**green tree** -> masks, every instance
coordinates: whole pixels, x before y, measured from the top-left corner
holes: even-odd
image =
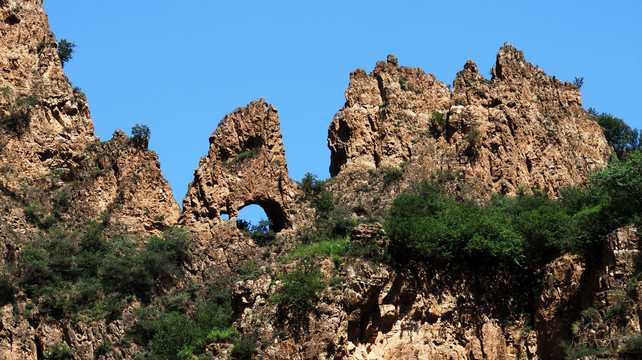
[[[73,58],[74,48],[76,47],[76,43],[70,42],[65,39],[61,39],[58,43],[57,48],[59,57],[62,63],[62,64],[64,68],[64,64]]]
[[[615,150],[618,157],[622,157],[627,151],[640,147],[640,139],[642,135],[636,128],[632,128],[626,124],[623,120],[606,113],[597,113],[594,109],[589,108],[588,113],[593,116],[598,123],[603,129],[606,138],[608,142]]]
[[[131,130],[132,140],[134,146],[141,149],[147,149],[151,132],[147,125],[136,124]]]

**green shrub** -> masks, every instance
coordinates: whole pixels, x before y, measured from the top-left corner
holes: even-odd
[[[390,218],[384,225],[390,241],[389,252],[396,260],[405,261],[412,257],[428,260],[445,262],[457,259],[479,262],[500,261],[509,264],[527,265],[543,263],[571,247],[567,242],[572,231],[567,228],[572,222],[559,201],[550,199],[545,193],[523,194],[515,198],[496,196],[485,206],[480,206],[470,201],[458,202],[446,194],[441,185],[425,181],[411,192],[403,194],[395,199],[390,209]]]
[[[111,348],[111,342],[107,341],[98,345],[94,353],[95,356],[99,356],[108,354],[110,352]]]
[[[407,81],[403,78],[399,78],[399,80],[398,81],[402,90],[406,91],[408,90],[408,86]]]
[[[591,177],[591,181],[595,186],[599,186],[604,193],[609,196],[611,206],[618,216],[627,219],[627,220],[634,217],[638,220],[642,211],[642,187],[639,186],[642,182],[642,150],[638,150],[630,151],[625,159],[612,159],[604,170],[596,173]]]
[[[102,223],[89,221],[82,233],[70,232],[56,227],[41,233],[23,247],[18,256],[16,267],[16,284],[30,297],[41,300],[40,311],[56,319],[74,315],[80,311],[98,317],[106,316],[112,318],[118,315],[122,307],[120,303],[127,295],[136,295],[144,301],[149,299],[155,286],[167,286],[172,283],[173,278],[182,275],[182,264],[187,258],[187,233],[180,229],[169,228],[164,231],[161,237],[150,237],[144,249],[139,249],[136,243],[123,238],[107,240],[104,234],[105,218]]]
[[[30,120],[30,116],[31,112],[29,108],[13,108],[8,115],[0,120],[0,125],[9,129],[16,132],[21,133],[29,127]]]
[[[73,360],[74,356],[72,351],[69,346],[64,343],[56,342],[46,351],[44,359],[47,360]]]
[[[140,149],[147,149],[151,132],[147,125],[136,124],[131,130],[132,142],[134,146]]]
[[[624,342],[624,346],[618,350],[618,354],[625,358],[629,358],[633,359],[634,358],[639,359],[642,355],[642,336],[636,334],[632,334],[627,337]]]
[[[446,195],[440,186],[425,181],[412,191],[401,195],[394,200],[390,210],[390,218],[385,224],[386,231],[390,239],[389,252],[396,260],[404,261],[411,257],[440,261],[458,259],[479,260],[485,258],[505,261],[531,266],[538,266],[565,252],[583,253],[588,250],[599,247],[605,236],[619,227],[640,221],[642,214],[642,189],[639,185],[642,181],[642,151],[634,149],[629,151],[623,159],[613,158],[606,168],[592,175],[590,181],[583,188],[573,187],[560,191],[561,199],[551,199],[546,191],[534,189],[530,195],[521,190],[516,197],[495,196],[484,206],[479,206],[467,201],[458,202]]]
[[[481,142],[483,137],[482,137],[481,133],[478,129],[474,128],[475,129],[472,129],[470,133],[465,136],[464,138],[468,143],[469,147],[474,147],[478,146]]]
[[[254,226],[249,222],[238,218],[237,223],[237,227],[243,232],[251,236],[254,241],[261,246],[265,246],[273,243],[276,238],[276,234],[274,230],[272,230],[273,225],[271,220],[261,220],[258,225]]]
[[[58,54],[63,66],[67,62],[73,58],[74,49],[76,46],[76,44],[72,42],[67,41],[66,39],[62,39],[57,43],[57,48]]]
[[[446,130],[447,126],[447,121],[445,115],[440,112],[435,111],[431,114],[430,125],[430,131],[432,135],[435,139],[439,138]]]
[[[210,343],[216,343],[235,342],[238,340],[239,333],[235,326],[229,326],[231,327],[220,329],[215,329],[211,330],[207,337],[207,341]]]
[[[316,223],[317,231],[321,237],[343,237],[348,236],[357,224],[351,217],[351,211],[344,207],[338,206],[339,207],[334,207],[326,213],[323,213],[317,218]]]
[[[181,271],[181,266],[188,258],[189,254],[187,241],[189,236],[185,230],[179,228],[171,227],[163,231],[162,237],[153,236],[149,238],[148,242],[140,255],[141,261],[154,278],[167,278],[171,276],[179,275]]]
[[[262,148],[258,147],[242,152],[235,156],[235,157],[232,161],[232,163],[238,163],[243,161],[246,159],[254,157],[255,155],[259,153]]]
[[[391,167],[384,169],[384,173],[383,180],[384,185],[400,180],[403,177],[403,173],[405,171],[401,168]]]
[[[283,282],[283,284],[276,294],[271,297],[273,301],[288,310],[300,315],[304,314],[311,310],[316,304],[322,292],[326,287],[326,283],[322,279],[322,274],[320,269],[310,257],[299,262],[294,271],[280,277]]]
[[[231,349],[230,353],[230,357],[235,360],[251,360],[257,352],[256,348],[257,336],[252,333],[244,335],[237,344]]]
[[[584,81],[584,77],[575,77],[572,83],[580,90],[583,85]]]
[[[4,273],[5,272],[0,272],[0,306],[9,303],[13,300],[14,295],[17,291],[17,289],[9,275]]]
[[[225,296],[225,300],[221,302],[213,300],[199,302],[191,316],[174,311],[167,312],[151,307],[142,308],[137,310],[137,320],[128,334],[137,344],[145,346],[150,350],[149,359],[179,359],[189,355],[200,354],[205,350],[205,346],[213,342],[233,342],[238,336],[238,331],[232,326],[233,312],[229,295]]]
[[[301,181],[298,185],[299,189],[303,191],[304,195],[308,198],[312,197],[318,194],[325,189],[325,182],[320,180],[314,175],[308,172],[304,176]]]
[[[185,315],[171,312],[173,313],[163,314],[154,321],[154,333],[149,346],[153,354],[153,358],[162,359],[176,359],[179,352],[186,347],[192,348],[196,342],[202,335],[198,333],[199,329],[193,326]]]
[[[317,194],[317,196],[313,198],[312,202],[316,210],[318,215],[322,217],[328,215],[330,211],[334,208],[335,204],[334,202],[334,198],[330,192],[324,188]]]
[[[308,244],[302,244],[291,249],[285,259],[285,260],[298,259],[303,259],[308,257],[329,256],[327,257],[336,256],[345,256],[348,252],[350,248],[350,240],[346,237],[339,238],[327,237],[322,237],[322,238]]]
[[[597,113],[594,109],[590,108],[588,112],[597,122],[602,127],[605,136],[608,142],[614,149],[618,157],[622,157],[626,152],[640,147],[641,143],[642,135],[638,129],[632,128],[621,119],[606,113]]]
[[[22,105],[34,106],[38,104],[39,102],[38,98],[34,96],[28,96],[26,97],[18,97],[15,102],[17,106],[24,106]]]

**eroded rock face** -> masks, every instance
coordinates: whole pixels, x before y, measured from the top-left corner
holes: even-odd
[[[449,109],[450,95],[446,85],[438,81],[433,75],[424,73],[423,69],[398,66],[396,57],[389,56],[387,62],[377,62],[376,67],[370,75],[360,68],[350,74],[350,84],[346,92],[346,104],[333,119],[328,132],[328,144],[331,150],[331,159],[330,172],[333,177],[343,170],[356,167],[373,169],[398,166],[400,162],[410,160],[413,155],[413,142],[420,137],[421,133],[429,131],[430,121],[433,111],[439,111],[444,113]]]
[[[540,69],[526,62],[522,53],[508,44],[499,49],[492,79],[487,80],[479,73],[476,64],[469,60],[457,75],[452,93],[448,92],[446,86],[421,70],[396,66],[396,59],[378,63],[370,75],[360,69],[352,73],[349,88],[346,92],[346,105],[335,117],[330,125],[328,143],[331,150],[331,174],[335,176],[342,171],[360,169],[382,169],[399,166],[409,161],[407,175],[411,183],[439,172],[448,172],[483,193],[499,192],[512,195],[521,185],[530,188],[548,188],[554,191],[562,187],[583,182],[590,171],[606,164],[610,150],[599,125],[582,109],[580,93],[574,85],[549,77]]]
[[[156,153],[143,148],[134,146],[123,132],[115,132],[113,140],[101,143],[94,135],[94,128],[84,94],[73,88],[65,75],[56,48],[57,41],[51,32],[40,0],[0,1],[0,169],[0,203],[4,204],[0,212],[0,273],[8,272],[6,265],[15,262],[22,248],[44,230],[42,224],[29,217],[27,209],[55,221],[55,226],[72,231],[75,227],[108,212],[115,230],[141,238],[176,223],[180,212],[169,185],[163,178]],[[21,298],[0,307],[0,359],[42,359],[52,345],[57,342],[69,344],[78,358],[94,358],[99,345],[120,340],[133,320],[131,308],[124,311],[123,319],[73,322],[49,321],[46,316],[27,306],[29,299]],[[135,347],[116,349],[104,358],[132,358],[137,351]]]
[[[181,219],[181,223],[195,228],[212,227],[222,223],[221,215],[229,215],[229,221],[234,221],[240,209],[251,204],[258,204],[263,208],[277,230],[287,227],[290,222],[287,210],[292,202],[295,194],[296,184],[289,179],[280,129],[280,123],[276,107],[261,99],[236,110],[224,118],[210,138],[210,147],[207,157],[202,158],[183,203],[184,212]]]
[[[74,90],[64,73],[57,51],[55,38],[49,29],[47,17],[43,10],[41,1],[1,1],[0,9],[0,74],[0,117],[23,113],[27,117],[4,145],[9,148],[19,147],[23,149],[25,160],[29,160],[36,153],[54,152],[61,153],[75,151],[96,140],[93,135],[94,129],[84,94]],[[10,131],[5,123],[4,131]]]

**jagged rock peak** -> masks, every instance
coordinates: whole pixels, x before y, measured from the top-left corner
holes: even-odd
[[[349,86],[345,93],[346,103],[332,121],[328,133],[328,145],[331,150],[330,174],[334,176],[344,169],[352,167],[373,169],[383,167],[395,166],[411,157],[411,152],[406,143],[418,129],[413,127],[421,122],[427,123],[434,111],[446,112],[449,107],[450,94],[446,85],[436,79],[434,75],[425,73],[422,69],[400,66],[396,57],[389,55],[386,62],[378,61],[375,68],[369,75],[362,69],[358,69],[351,73]]]
[[[514,76],[517,77],[526,77],[535,70],[541,70],[525,60],[523,51],[518,50],[512,45],[505,43],[499,50],[497,55],[496,64],[492,71],[493,75],[494,76],[502,80],[507,80]]]
[[[0,1],[0,74],[0,117],[8,115],[21,100],[28,99],[29,108],[23,107],[25,111],[29,111],[30,120],[25,127],[26,139],[32,138],[36,141],[47,146],[57,141],[56,137],[72,138],[77,142],[89,142],[94,141],[93,135],[94,129],[84,94],[74,90],[64,73],[61,61],[58,56],[55,37],[49,28],[47,16],[43,11],[42,1]]]
[[[278,230],[290,225],[289,216],[287,210],[295,196],[296,184],[289,178],[280,128],[280,123],[276,107],[267,103],[263,98],[240,108],[225,116],[209,139],[210,143],[208,156],[201,159],[183,203],[184,210],[181,222],[185,224],[195,224],[199,221],[215,226],[222,221],[220,215],[228,215],[231,222],[235,219],[240,209],[251,204],[259,204]]]
[[[452,93],[441,83],[421,69],[397,66],[394,56],[383,62],[379,61],[371,74],[359,69],[351,73],[349,87],[346,91],[346,105],[336,115],[329,127],[328,144],[331,151],[330,174],[336,177],[340,172],[362,169],[384,169],[408,163],[405,173],[416,181],[438,172],[448,172],[483,193],[498,192],[512,194],[521,186],[548,188],[554,191],[568,185],[583,182],[589,172],[607,163],[610,150],[599,125],[582,109],[581,94],[575,85],[548,76],[541,69],[526,61],[522,52],[506,43],[499,51],[491,79],[485,79],[473,61],[469,59],[454,80]]]

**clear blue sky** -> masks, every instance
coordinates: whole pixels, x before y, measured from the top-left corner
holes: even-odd
[[[151,130],[150,148],[159,154],[162,170],[180,204],[200,158],[208,153],[208,138],[224,115],[262,96],[279,110],[290,176],[299,181],[307,171],[327,178],[330,156],[326,140],[328,126],[334,115],[343,105],[350,72],[358,68],[372,70],[376,61],[384,60],[389,52],[398,56],[400,65],[420,67],[449,85],[468,58],[473,59],[486,77],[500,47],[506,41],[524,51],[527,60],[564,81],[584,76],[583,104],[622,118],[633,127],[642,128],[642,39],[642,1],[436,1],[372,1],[352,0],[330,1],[216,1],[212,0],[174,1],[133,1],[43,0],[52,30],[58,39],[65,38],[78,44],[74,58],[64,67],[69,79],[87,94],[97,135],[104,141],[118,128],[128,132],[135,123],[147,124]]]

